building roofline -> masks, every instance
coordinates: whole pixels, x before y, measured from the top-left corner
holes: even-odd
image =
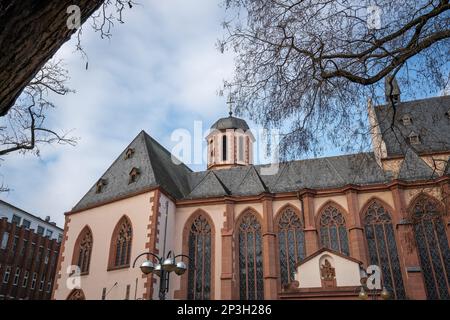
[[[0,199],[0,203],[2,203],[10,207],[38,220],[45,224],[60,230],[62,232],[63,230],[64,229],[60,227],[55,224],[56,225],[51,224],[50,222],[46,221],[43,219],[22,209],[15,206],[5,201]]]

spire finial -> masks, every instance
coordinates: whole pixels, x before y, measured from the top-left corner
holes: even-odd
[[[231,117],[233,113],[232,108],[234,106],[232,106],[234,102],[232,99],[232,97],[230,93],[229,96],[227,103],[229,106],[229,116]]]

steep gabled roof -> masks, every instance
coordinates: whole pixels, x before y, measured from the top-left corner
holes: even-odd
[[[190,194],[186,198],[188,199],[193,198],[197,198],[201,197],[202,198],[217,197],[229,195],[230,193],[224,185],[218,178],[214,172],[215,171],[209,171],[199,183],[195,186]]]
[[[254,166],[249,166],[246,174],[236,189],[235,192],[236,195],[249,195],[260,194],[268,191],[268,190],[255,168]]]
[[[189,193],[189,186],[187,182],[187,177],[191,170],[183,164],[177,165],[172,161],[170,153],[146,133],[142,130],[131,143],[119,156],[101,177],[107,183],[98,194],[96,188],[97,179],[91,188],[72,210],[76,211],[88,207],[147,189],[160,186],[171,195],[176,198],[181,198]],[[139,175],[134,183],[130,183],[129,174],[133,168],[139,169]],[[126,159],[126,154],[128,149],[133,149],[133,154],[131,158]]]
[[[393,129],[391,127],[394,115],[394,109],[389,105],[382,105],[374,108],[382,136],[385,143],[388,157],[405,155],[409,147],[405,140],[413,132],[417,133],[420,137],[420,144],[414,145],[414,147],[418,153],[437,152],[450,151],[450,120],[447,114],[450,107],[450,96],[432,97],[431,98],[397,103]],[[403,125],[401,121],[404,115],[409,115],[412,121],[411,125]]]
[[[398,179],[403,180],[411,180],[428,179],[435,178],[439,175],[411,149],[408,149],[408,150],[403,161],[399,172]]]

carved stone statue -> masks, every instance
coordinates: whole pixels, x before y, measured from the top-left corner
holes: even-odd
[[[321,275],[322,279],[327,281],[334,280],[335,278],[335,268],[333,268],[331,264],[328,260],[329,259],[325,259],[324,263],[321,267]]]

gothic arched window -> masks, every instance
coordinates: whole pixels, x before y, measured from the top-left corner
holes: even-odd
[[[75,243],[74,251],[73,255],[72,264],[77,265],[80,269],[81,274],[87,274],[89,271],[90,261],[92,250],[93,244],[93,240],[92,233],[89,227],[85,227],[80,233]]]
[[[281,284],[284,285],[294,280],[295,265],[305,257],[305,242],[304,238],[303,225],[300,218],[292,208],[288,207],[281,213],[278,223],[279,256],[280,262]]]
[[[414,233],[426,289],[428,299],[450,299],[450,251],[446,234],[445,226],[436,202],[428,197],[422,195],[416,201],[412,207],[412,220],[414,229]]]
[[[189,248],[189,256],[193,259],[194,265],[188,269],[188,300],[206,300],[210,299],[211,287],[211,256],[212,258],[211,245],[212,237],[211,226],[203,215],[199,215],[193,222],[190,229],[188,242]]]
[[[248,212],[243,215],[238,228],[239,254],[239,282],[240,300],[249,300],[264,299],[263,266],[261,226],[254,214]]]
[[[131,253],[132,237],[132,228],[131,223],[127,217],[123,217],[116,226],[112,236],[110,254],[110,267],[114,268],[121,267],[125,267],[129,266],[130,262]]]
[[[343,214],[333,205],[328,205],[322,212],[320,216],[320,236],[321,246],[340,252],[346,255],[349,255],[349,248],[348,239],[345,221]]]
[[[383,284],[393,295],[395,299],[406,299],[402,276],[393,227],[390,214],[379,202],[373,201],[368,207],[365,213],[364,222],[365,233],[369,254],[369,264],[378,266],[382,269]]]

